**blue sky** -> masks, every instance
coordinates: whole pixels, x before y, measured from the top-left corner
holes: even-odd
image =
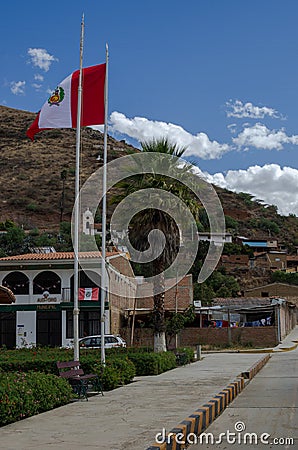
[[[135,144],[140,140],[167,135],[180,144],[188,146],[188,153],[210,181],[232,190],[248,192],[268,203],[277,205],[280,212],[286,214],[298,212],[298,2],[294,0],[190,0],[183,2],[170,0],[94,2],[86,0],[40,2],[32,0],[28,3],[12,0],[1,5],[2,17],[0,46],[2,65],[0,88],[0,103],[9,107],[37,112],[57,84],[79,67],[79,40],[81,15],[85,13],[84,67],[104,62],[106,41],[110,52],[109,79],[109,112],[111,123],[110,132],[115,137]]]

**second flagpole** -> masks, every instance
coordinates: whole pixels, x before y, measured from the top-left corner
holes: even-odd
[[[104,142],[103,165],[103,180],[102,187],[103,185],[102,206],[102,240],[101,263],[101,303],[100,307],[101,321],[101,362],[104,367],[105,365],[105,323],[106,319],[105,310],[105,302],[107,298],[108,291],[107,280],[106,249],[106,200],[107,178],[107,147],[108,117],[108,63],[109,57],[108,48],[108,44],[106,44],[106,74],[105,79],[104,102],[105,113],[104,124]]]
[[[81,127],[82,82],[83,58],[84,27],[84,16],[83,14],[81,25],[80,52],[80,67],[79,80],[78,93],[77,116],[76,141],[76,159],[75,182],[75,200],[74,223],[74,298],[73,321],[74,343],[74,360],[79,362],[79,303],[78,299],[79,283],[79,264],[78,260],[79,256],[79,214],[80,206],[79,202],[80,180],[80,161]]]

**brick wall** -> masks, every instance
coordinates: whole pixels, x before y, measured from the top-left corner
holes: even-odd
[[[250,344],[254,347],[271,347],[277,345],[277,332],[276,328],[272,326],[273,327],[254,327],[230,328],[232,344]],[[192,346],[200,344],[228,344],[228,328],[185,328],[180,334],[178,342],[180,346]]]
[[[230,328],[232,343],[250,344],[254,347],[264,348],[269,347],[273,347],[277,345],[277,331],[275,327],[267,326],[269,327],[258,327]],[[211,345],[222,344],[228,344],[228,328],[186,328],[178,335],[178,346],[180,347],[187,346],[194,347],[199,344],[207,344]],[[141,329],[135,329],[134,338],[134,346],[153,346],[153,329],[143,328]],[[130,341],[130,329],[122,329],[121,334],[126,340],[128,344]]]
[[[175,311],[177,302],[177,309],[181,311],[186,309],[190,304],[193,304],[193,294],[192,275],[189,274],[184,277],[177,285],[165,291],[165,309]],[[137,301],[137,308],[148,308],[153,309],[153,296],[148,297],[140,298]],[[151,293],[153,290],[151,286]]]
[[[136,292],[136,283],[130,263],[126,258],[117,255],[116,257],[110,259],[110,264],[115,267],[117,271],[109,270],[109,274],[110,290],[109,294],[110,310],[110,330],[112,334],[118,334],[121,327],[127,309],[133,309]]]

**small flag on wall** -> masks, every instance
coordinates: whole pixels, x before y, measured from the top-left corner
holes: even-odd
[[[89,300],[90,301],[98,301],[99,289],[100,288],[96,288],[92,287],[94,288],[79,288],[79,301]]]

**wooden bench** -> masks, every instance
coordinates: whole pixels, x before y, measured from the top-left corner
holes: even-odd
[[[68,379],[73,389],[74,393],[78,395],[79,397],[83,396],[88,400],[87,392],[90,384],[93,389],[97,390],[97,392],[101,392],[102,396],[103,394],[101,383],[98,375],[94,374],[84,374],[84,370],[80,368],[80,361],[72,361],[62,362],[58,361],[56,364],[59,371],[59,376]]]

